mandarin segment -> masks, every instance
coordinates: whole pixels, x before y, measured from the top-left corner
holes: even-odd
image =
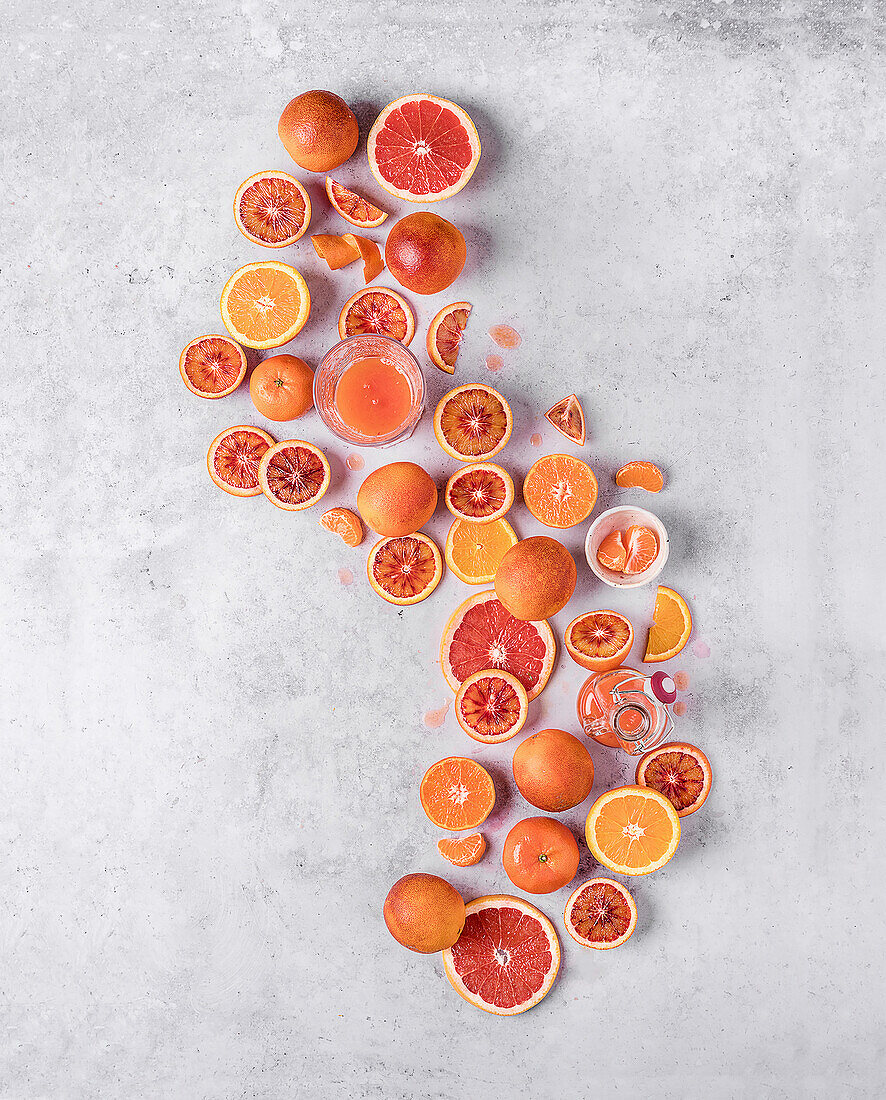
[[[626,558],[622,571],[626,575],[631,576],[643,573],[654,563],[658,555],[659,549],[657,534],[647,526],[635,524],[629,527],[625,533],[624,540],[626,548]]]
[[[483,835],[478,832],[464,837],[454,838],[444,838],[438,841],[438,850],[443,857],[455,866],[462,867],[472,866],[480,862],[487,849],[487,843]]]
[[[631,461],[617,471],[615,478],[616,485],[621,488],[640,488],[656,494],[662,490],[664,483],[664,477],[660,468],[651,462],[645,461]]]
[[[361,520],[353,511],[343,508],[333,508],[324,513],[319,524],[330,531],[339,535],[345,544],[351,547],[355,547],[361,544],[364,538],[364,529]]]

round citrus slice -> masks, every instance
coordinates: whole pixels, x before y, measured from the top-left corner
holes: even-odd
[[[396,197],[412,202],[427,203],[450,197],[462,189],[474,173],[482,149],[476,128],[467,113],[450,101],[422,93],[403,97],[388,105],[377,118],[368,135],[367,150],[370,169],[381,186]]]
[[[645,663],[663,662],[679,654],[688,642],[692,629],[692,617],[688,606],[682,596],[672,589],[664,586],[658,586],[653,616],[654,622],[648,633],[646,652],[643,659]]]
[[[241,347],[227,336],[212,334],[193,339],[183,350],[180,357],[180,374],[186,386],[193,393],[206,399],[217,399],[232,393],[242,382],[247,370],[247,359]]]
[[[338,183],[327,175],[325,182],[326,193],[330,203],[337,213],[348,222],[353,225],[364,229],[377,227],[382,224],[388,216],[386,212],[375,206],[362,196]]]
[[[626,550],[626,559],[622,571],[627,575],[637,575],[646,571],[654,562],[658,555],[659,549],[658,538],[653,530],[643,525],[631,525],[625,533],[624,538]]]
[[[465,732],[476,741],[487,744],[503,742],[512,738],[523,728],[528,714],[528,696],[521,682],[510,673],[495,669],[488,669],[468,677],[459,687],[455,702],[455,712],[458,723]]]
[[[466,584],[475,585],[491,583],[505,554],[519,540],[507,520],[499,519],[489,523],[482,524],[456,519],[450,527],[445,546],[446,562],[451,571]]]
[[[420,602],[428,597],[438,585],[442,577],[442,559],[438,546],[427,536],[419,532],[410,535],[387,537],[377,542],[370,552],[367,564],[368,578],[375,591],[390,603],[405,606]]]
[[[505,895],[491,895],[476,899],[467,904],[465,926],[457,942],[443,952],[444,969],[453,987],[466,1001],[490,1013],[507,1017],[521,1013],[537,1005],[551,989],[560,965],[560,944],[555,930],[549,919],[534,906],[521,898]]]
[[[438,850],[442,856],[455,866],[460,867],[472,866],[478,863],[486,852],[487,842],[481,833],[476,832],[464,837],[454,838],[445,838],[438,841]]]
[[[221,296],[221,311],[223,322],[234,339],[246,346],[259,349],[278,347],[289,341],[301,330],[308,318],[311,303],[308,288],[301,274],[292,266],[276,261],[264,261],[245,265],[237,270],[226,283]]]
[[[495,804],[495,789],[491,777],[481,765],[470,758],[453,756],[438,761],[429,768],[421,780],[420,789],[421,804],[428,818],[438,827],[452,831],[459,831],[477,828],[488,816]]]
[[[456,609],[445,628],[441,644],[441,664],[446,680],[456,693],[461,683],[475,673],[491,668],[503,669],[513,674],[525,687],[530,702],[538,696],[549,679],[556,655],[556,644],[552,630],[546,621],[524,621],[515,619],[498,600],[493,589],[473,594]]]
[[[619,883],[605,878],[595,878],[585,882],[570,895],[564,910],[564,921],[567,931],[574,940],[583,946],[604,950],[620,946],[633,934],[637,923],[637,911],[635,903],[629,891]]]
[[[654,493],[660,492],[664,484],[663,472],[653,463],[645,461],[631,461],[617,471],[615,478],[616,485],[622,488],[641,488]]]
[[[514,501],[514,484],[510,475],[501,467],[492,463],[475,463],[462,468],[453,475],[447,483],[445,493],[445,504],[456,519],[485,524],[495,521],[507,513]]]
[[[582,406],[574,393],[558,402],[545,413],[545,418],[563,435],[579,446],[584,446],[586,437],[585,430],[585,421]]]
[[[441,399],[436,408],[434,418],[434,429],[437,440],[447,454],[462,461],[484,461],[498,453],[506,444],[511,434],[513,424],[510,406],[498,392],[491,387],[478,383],[471,383],[452,390]]]
[[[453,374],[463,336],[472,306],[466,302],[457,302],[446,306],[437,313],[430,324],[426,339],[427,352],[433,364],[446,373]]]
[[[615,873],[638,876],[653,872],[668,862],[678,846],[681,832],[679,818],[671,802],[657,790],[637,785],[630,785],[611,790],[600,796],[590,809],[585,828],[586,840],[592,854],[597,861]]]
[[[331,475],[329,464],[323,452],[310,443],[302,440],[286,440],[276,444],[265,453],[260,464],[258,474],[261,491],[277,506],[287,511],[299,511],[310,507],[320,500],[329,487]]]
[[[279,248],[295,243],[305,233],[311,219],[311,202],[308,193],[296,179],[287,173],[271,171],[257,173],[245,180],[237,190],[234,201],[234,216],[237,227],[251,242],[268,247]]]
[[[548,527],[562,529],[573,527],[588,517],[596,502],[598,490],[596,477],[586,463],[572,456],[564,454],[555,454],[541,458],[531,467],[524,480],[523,491],[524,502],[535,518]]]
[[[347,301],[341,311],[338,324],[340,338],[345,339],[352,336],[368,334],[384,335],[408,345],[415,334],[415,319],[413,311],[400,294],[386,288],[373,286],[361,289]]]
[[[570,623],[564,635],[564,644],[570,656],[581,667],[594,671],[606,671],[620,667],[627,658],[633,643],[633,629],[629,620],[619,613],[609,610],[598,610],[579,616]]]
[[[343,508],[333,508],[324,513],[320,521],[320,525],[332,532],[340,535],[345,544],[351,547],[356,547],[362,543],[364,536],[364,529],[361,519],[353,511]]]
[[[636,773],[636,784],[656,790],[669,799],[680,818],[690,815],[702,806],[710,791],[712,784],[712,772],[708,758],[700,749],[688,743],[672,742],[655,748],[643,755],[638,763]]]
[[[207,464],[209,473],[214,483],[232,495],[244,497],[260,495],[259,468],[263,456],[275,442],[266,431],[246,425],[239,425],[224,430],[213,441],[207,453]]]

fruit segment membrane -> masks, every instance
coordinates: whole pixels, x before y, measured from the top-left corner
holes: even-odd
[[[409,381],[396,365],[376,357],[368,357],[356,361],[344,371],[337,384],[334,401],[340,417],[352,430],[368,438],[376,438],[388,435],[405,423],[412,409],[413,396]]]

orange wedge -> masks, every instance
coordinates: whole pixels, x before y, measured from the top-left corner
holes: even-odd
[[[470,585],[479,585],[493,582],[499,565],[506,552],[517,543],[518,539],[513,529],[505,519],[498,519],[488,523],[478,523],[456,518],[449,530],[445,546],[445,555],[447,566],[463,582]]]
[[[663,487],[664,481],[662,472],[655,464],[645,461],[631,461],[616,472],[615,479],[616,485],[622,488],[641,488],[654,493],[660,492]]]
[[[244,346],[261,349],[278,347],[288,342],[302,329],[310,313],[311,300],[307,285],[299,272],[288,264],[276,261],[263,261],[242,266],[229,278],[223,290],[220,305],[223,322],[234,339]]]
[[[313,234],[311,238],[312,245],[320,258],[325,260],[331,270],[337,270],[361,258],[361,253],[353,235]]]
[[[587,818],[585,832],[588,847],[596,860],[613,872],[625,875],[645,875],[662,867],[676,851],[681,835],[680,820],[672,804],[665,796],[654,789],[632,784],[608,791],[594,802]]]
[[[596,477],[586,463],[572,456],[564,454],[553,454],[540,459],[530,468],[523,485],[524,502],[535,518],[548,527],[560,529],[570,528],[583,521],[592,511],[597,499],[598,489]]]
[[[672,589],[664,586],[658,586],[653,616],[654,624],[649,630],[645,655],[643,659],[645,663],[656,663],[665,661],[679,654],[688,642],[692,629],[692,617],[688,606],[682,596]]]

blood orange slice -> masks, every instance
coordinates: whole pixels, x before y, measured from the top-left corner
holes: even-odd
[[[642,525],[632,525],[626,532],[624,538],[626,549],[626,559],[622,571],[627,575],[636,575],[642,573],[651,566],[657,557],[659,548],[656,533],[647,527]]]
[[[442,559],[439,549],[433,541],[421,532],[406,536],[389,537],[380,540],[371,550],[367,563],[368,578],[375,591],[390,603],[403,606],[417,603],[427,598],[438,585],[442,576]]]
[[[596,878],[585,882],[570,895],[564,910],[564,921],[567,931],[574,940],[583,946],[604,950],[620,946],[633,934],[637,923],[637,909],[631,894],[621,884],[607,878]]]
[[[528,714],[528,696],[521,682],[510,673],[495,669],[488,669],[467,678],[460,686],[456,696],[455,712],[458,723],[465,732],[476,741],[487,744],[503,742],[512,738],[523,728]]]
[[[430,323],[426,339],[427,352],[433,364],[446,373],[453,374],[464,332],[472,306],[466,302],[457,302],[449,305],[440,310]]]
[[[183,350],[180,357],[180,374],[187,388],[194,394],[207,399],[217,399],[232,393],[242,382],[247,369],[246,355],[238,344],[226,336],[214,334],[193,339]]]
[[[484,524],[490,523],[502,517],[507,513],[514,501],[514,484],[510,475],[501,467],[492,463],[474,463],[459,470],[447,482],[445,493],[445,502],[448,509],[457,519]]]
[[[472,866],[478,863],[486,852],[487,844],[482,834],[477,832],[464,837],[456,838],[445,838],[438,841],[438,850],[442,856],[455,866],[462,867]]]
[[[309,315],[311,302],[308,288],[301,274],[292,266],[276,261],[264,261],[245,265],[237,270],[226,283],[221,296],[221,315],[226,328],[239,343],[249,347],[261,349],[281,346],[290,340],[302,329]]]
[[[360,290],[347,301],[341,311],[338,324],[340,339],[357,335],[372,334],[384,335],[408,345],[415,334],[415,319],[413,311],[400,294],[386,288],[372,286]]]
[[[655,464],[645,461],[631,461],[617,471],[615,478],[616,485],[622,488],[642,488],[650,492],[656,493],[662,490],[664,483],[663,473]]]
[[[449,197],[463,188],[475,170],[481,151],[477,130],[467,113],[451,101],[424,94],[417,94],[404,97],[388,105],[373,124],[367,140],[367,153],[371,171],[382,187],[399,198],[412,202],[428,203]]]
[[[519,1014],[537,1005],[551,989],[560,965],[560,944],[551,921],[533,905],[519,898],[506,895],[491,895],[472,900],[466,907],[466,921],[463,931],[454,945],[443,952],[444,969],[453,987],[465,1000],[489,1013],[506,1016]]]
[[[681,818],[693,813],[702,806],[710,791],[712,784],[712,772],[708,758],[700,749],[688,743],[672,742],[653,749],[641,757],[636,769],[636,783],[656,790],[668,798]]]
[[[593,671],[606,671],[620,667],[627,658],[633,643],[633,627],[625,616],[611,610],[598,610],[579,616],[570,623],[564,635],[564,643],[569,654],[578,665]]]
[[[584,446],[586,437],[585,430],[585,421],[582,407],[576,395],[572,394],[558,402],[545,413],[545,418],[562,434],[579,446]]]
[[[286,440],[276,444],[267,451],[262,458],[258,474],[261,491],[277,506],[287,511],[300,511],[312,506],[322,498],[329,486],[331,475],[329,464],[323,452],[313,445],[303,440]]]
[[[351,547],[356,547],[362,543],[364,536],[364,529],[361,519],[353,511],[343,508],[333,508],[324,513],[320,521],[320,525],[332,532],[340,535],[345,544]]]
[[[254,174],[242,183],[235,194],[234,215],[238,229],[252,242],[266,247],[279,248],[295,243],[305,233],[311,219],[311,202],[307,191],[293,176],[282,172],[267,171]]]
[[[491,387],[478,383],[471,383],[454,389],[444,396],[437,405],[434,417],[434,429],[437,440],[447,454],[462,461],[482,461],[491,458],[503,448],[510,437],[513,424],[511,409],[503,397]]]
[[[596,477],[586,463],[570,455],[555,454],[541,458],[531,467],[524,480],[523,491],[524,502],[535,518],[548,527],[564,529],[574,526],[586,519],[595,505],[598,492]]]
[[[491,668],[503,669],[513,674],[525,687],[530,701],[538,696],[548,681],[556,655],[556,645],[553,633],[547,621],[520,621],[510,614],[496,597],[494,590],[473,594],[456,609],[445,628],[441,645],[441,666],[448,683],[455,692],[464,680],[478,672]]]
[[[484,822],[495,805],[495,789],[491,777],[480,764],[470,758],[454,756],[438,761],[429,768],[423,777],[420,786],[420,800],[427,817],[438,827],[452,831],[474,829]]]
[[[215,438],[210,446],[207,456],[208,471],[214,483],[230,494],[243,497],[260,495],[259,474],[260,463],[264,455],[274,444],[272,437],[263,430],[245,425],[240,425],[226,429]]]
[[[338,214],[352,225],[362,228],[375,228],[384,222],[388,214],[357,193],[334,181],[331,177],[327,176],[325,182],[326,193],[330,203]]]

